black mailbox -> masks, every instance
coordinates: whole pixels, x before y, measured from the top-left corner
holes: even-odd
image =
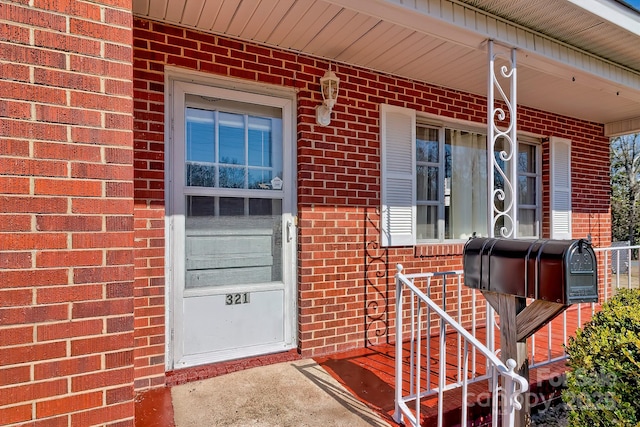
[[[566,305],[577,303],[598,301],[597,276],[597,262],[592,246],[585,240],[520,240],[497,238],[472,238],[465,245],[463,259],[465,285],[472,288],[549,301]]]

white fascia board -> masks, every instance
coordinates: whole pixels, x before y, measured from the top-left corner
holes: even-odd
[[[640,37],[640,13],[634,11],[612,0],[565,0],[597,16]]]
[[[479,50],[488,38],[502,45],[512,47],[536,57],[547,63],[556,63],[559,69],[570,69],[607,80],[618,88],[623,87],[640,92],[640,73],[539,33],[532,30],[454,0],[325,0],[339,6],[375,17],[385,21],[448,41]],[[519,55],[519,62],[527,62],[523,55]],[[597,0],[589,0],[589,3],[603,3]],[[574,0],[579,3],[584,0]]]

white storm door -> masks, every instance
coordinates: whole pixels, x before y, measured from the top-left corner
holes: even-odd
[[[293,132],[292,99],[263,95],[177,81],[172,84],[173,132],[171,191],[171,244],[170,263],[173,294],[170,363],[173,369],[287,350],[295,346],[295,223],[293,214],[295,190],[292,168]]]

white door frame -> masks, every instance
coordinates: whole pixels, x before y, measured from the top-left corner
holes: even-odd
[[[184,271],[184,237],[185,219],[184,212],[178,212],[185,203],[179,203],[185,192],[176,189],[175,174],[184,172],[184,165],[177,165],[175,159],[183,159],[179,150],[184,150],[184,140],[174,133],[184,129],[185,93],[216,97],[222,97],[244,102],[267,105],[282,108],[283,114],[283,181],[287,189],[282,201],[283,241],[284,320],[285,345],[264,349],[264,353],[287,350],[296,347],[297,327],[296,303],[297,299],[296,242],[297,205],[296,158],[296,111],[295,92],[278,87],[250,84],[231,79],[208,76],[201,73],[166,67],[165,80],[165,264],[165,335],[166,369],[170,370],[207,363],[212,363],[218,360],[200,360],[196,357],[177,365],[183,356],[179,350],[182,346],[181,326],[182,322],[182,310],[178,309],[184,296],[184,276],[179,277]],[[222,361],[245,356],[231,350],[220,355]]]

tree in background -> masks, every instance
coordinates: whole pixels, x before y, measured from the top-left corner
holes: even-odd
[[[611,199],[612,215],[612,237],[614,241],[620,241],[629,240],[631,245],[636,245],[636,237],[639,233],[640,223],[638,216],[640,212],[640,134],[630,134],[616,137],[611,140],[611,188],[612,195]]]

